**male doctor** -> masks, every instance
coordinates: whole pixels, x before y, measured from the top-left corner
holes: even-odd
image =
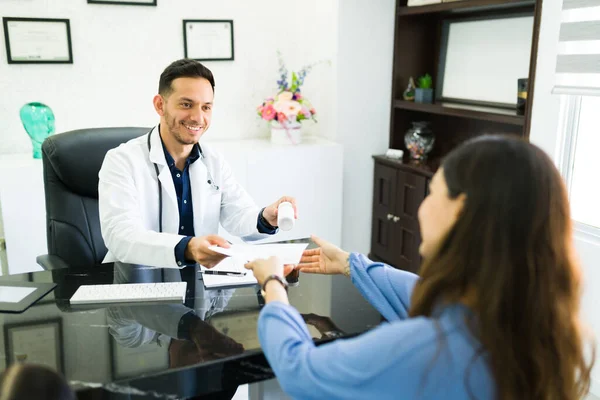
[[[266,207],[259,209],[247,193],[234,178],[230,168],[221,155],[208,145],[198,143],[210,126],[214,94],[214,79],[210,70],[197,61],[183,59],[171,63],[160,76],[158,93],[152,101],[161,122],[147,134],[123,144],[107,153],[99,174],[99,210],[102,235],[108,250],[104,262],[115,262],[115,279],[122,283],[185,280],[188,284],[186,306],[193,308],[198,264],[211,269],[225,257],[208,249],[211,244],[229,248],[228,242],[217,235],[219,222],[230,233],[246,240],[255,240],[277,232],[277,206],[284,201],[292,202],[297,217],[295,198],[283,197]],[[181,318],[185,338],[190,322],[181,317],[189,311],[182,304],[180,313],[166,313],[162,317],[177,320]],[[173,326],[172,321],[164,321],[166,326]],[[152,267],[181,269],[148,269]]]

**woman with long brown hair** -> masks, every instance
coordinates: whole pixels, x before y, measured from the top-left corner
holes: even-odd
[[[306,251],[298,268],[305,273],[345,274],[389,322],[355,338],[340,340],[316,347],[296,310],[288,304],[281,262],[274,258],[255,261],[247,265],[262,285],[267,301],[259,320],[259,335],[264,352],[284,390],[296,399],[409,399],[413,398],[527,400],[579,400],[588,391],[592,359],[585,358],[585,344],[579,314],[581,276],[573,248],[569,206],[565,186],[551,159],[537,147],[521,140],[500,136],[484,136],[467,142],[450,153],[432,179],[429,194],[419,209],[423,262],[418,276],[369,260],[363,255],[346,252],[318,238],[313,238],[319,248]]]

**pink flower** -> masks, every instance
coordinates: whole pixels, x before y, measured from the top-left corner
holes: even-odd
[[[296,92],[294,95],[294,100],[298,101],[302,100],[302,96],[300,92]]]
[[[263,107],[262,112],[262,118],[265,120],[269,121],[275,118],[276,112],[274,108],[270,105],[266,105],[268,106]]]
[[[316,115],[316,110],[313,108],[311,108],[310,111],[310,113],[314,115],[315,113]]]
[[[277,121],[281,123],[281,122],[285,122],[287,118],[286,119],[286,115],[282,112],[279,112],[277,115]]]

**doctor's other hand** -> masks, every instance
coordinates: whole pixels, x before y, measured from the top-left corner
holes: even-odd
[[[295,265],[284,265],[278,257],[273,256],[267,259],[257,259],[246,264],[244,268],[252,270],[255,277],[260,285],[262,286],[267,277],[273,275],[277,275],[283,277],[287,275],[294,269]]]
[[[203,236],[193,237],[188,243],[185,250],[185,256],[186,260],[192,260],[207,268],[212,268],[228,256],[213,251],[208,248],[213,245],[225,248],[229,248],[230,244],[222,237],[215,235]]]
[[[348,261],[349,253],[324,240],[312,235],[311,239],[319,247],[314,249],[305,250],[302,255],[300,262],[297,267],[302,272],[307,273],[330,274],[328,275],[339,274],[344,274],[346,270]]]
[[[271,226],[277,226],[278,220],[278,207],[280,203],[286,202],[290,202],[294,210],[294,218],[297,219],[298,215],[297,207],[295,197],[287,196],[282,197],[272,204],[266,207],[263,211],[263,216],[266,220]]]

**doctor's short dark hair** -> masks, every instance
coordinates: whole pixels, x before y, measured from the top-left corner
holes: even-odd
[[[203,78],[209,81],[214,92],[215,83],[213,75],[209,69],[199,62],[191,59],[180,59],[170,64],[162,73],[160,77],[158,91],[160,95],[165,96],[169,95],[173,91],[171,84],[175,79],[184,77],[193,78]]]

